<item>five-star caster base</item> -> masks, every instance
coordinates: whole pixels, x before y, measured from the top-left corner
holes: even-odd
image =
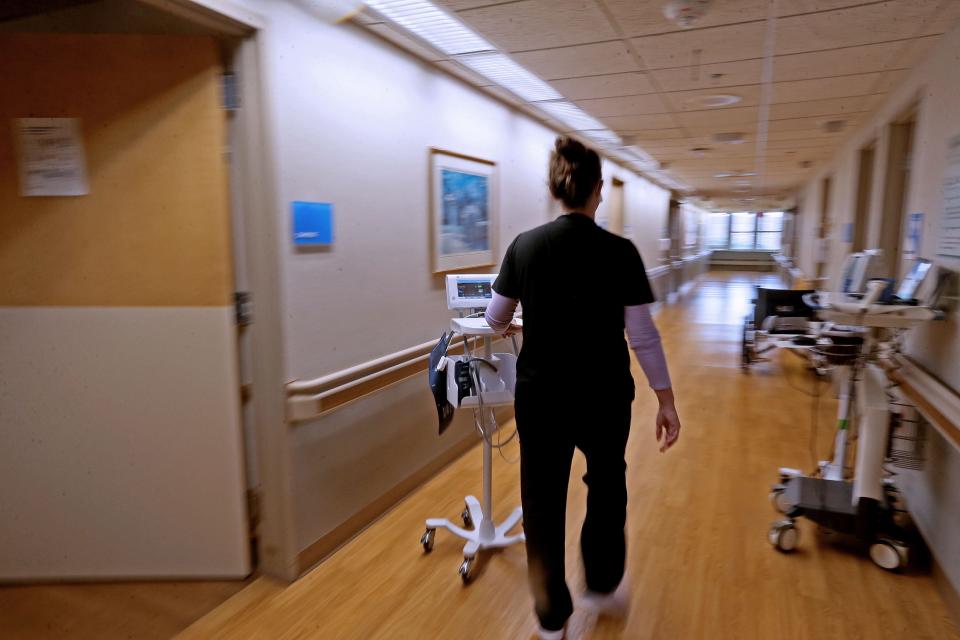
[[[525,536],[522,532],[510,535],[510,531],[522,521],[522,508],[517,507],[503,523],[496,525],[492,518],[492,445],[485,440],[483,444],[483,481],[484,501],[483,506],[475,496],[465,497],[465,508],[461,516],[465,527],[460,527],[447,519],[433,518],[426,520],[426,529],[420,541],[424,551],[428,553],[432,550],[437,529],[444,529],[467,541],[464,547],[464,559],[459,569],[459,574],[466,585],[475,577],[476,560],[479,551],[502,548],[525,541]]]

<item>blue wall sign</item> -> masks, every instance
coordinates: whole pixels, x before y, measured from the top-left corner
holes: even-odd
[[[324,203],[297,201],[293,201],[291,206],[293,242],[297,246],[321,246],[333,244],[333,205],[329,203]]]

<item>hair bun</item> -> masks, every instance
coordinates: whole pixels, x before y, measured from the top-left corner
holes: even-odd
[[[556,137],[554,154],[551,158],[549,183],[551,194],[563,202],[569,209],[583,207],[601,177],[601,163],[597,153],[577,140],[565,135]]]
[[[587,154],[587,149],[582,143],[566,135],[557,136],[555,143],[556,152],[569,161],[577,161],[583,159]]]

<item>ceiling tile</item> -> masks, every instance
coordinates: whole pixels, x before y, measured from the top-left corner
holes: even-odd
[[[550,48],[612,40],[619,38],[607,18],[593,0],[521,0],[521,1],[462,11],[457,15],[482,35],[502,49],[511,52]]]
[[[759,84],[749,86],[735,87],[724,90],[705,90],[671,92],[664,94],[666,99],[679,111],[700,111],[706,109],[701,100],[710,96],[723,95],[733,95],[741,98],[741,102],[729,107],[721,107],[716,110],[756,106],[760,103],[761,89]]]
[[[775,48],[776,54],[786,54],[854,46],[908,38],[942,32],[942,27],[924,23],[924,19],[933,14],[942,0],[894,0],[889,2],[871,3],[830,12],[784,18],[778,21]]]
[[[905,80],[909,72],[905,70],[899,71],[891,71],[882,75],[874,89],[878,92],[887,92],[891,91],[897,86]]]
[[[798,141],[810,143],[817,142],[828,142],[831,144],[837,144],[841,141],[845,134],[849,132],[849,128],[840,133],[827,133],[823,131],[819,121],[814,126],[806,128],[796,129],[788,127],[784,130],[777,130],[773,128],[768,132],[768,145],[778,143],[784,141]],[[779,121],[787,123],[793,122],[796,125],[795,119],[790,121]]]
[[[680,27],[666,18],[663,11],[664,0],[604,0],[611,13],[618,21],[625,34],[629,37],[679,31]],[[713,3],[704,17],[695,26],[699,28],[762,19],[766,16],[767,1],[763,0],[728,0],[724,2]]]
[[[739,128],[757,125],[759,112],[756,107],[737,108],[717,109],[706,111],[699,111],[681,112],[677,114],[677,119],[686,127],[709,128],[713,131],[719,132],[731,128]]]
[[[847,125],[841,132],[828,135],[842,136],[849,132],[855,126],[858,119],[862,114],[850,114],[842,117],[835,118],[829,117],[816,117],[794,118],[770,121],[768,125],[768,131],[772,133],[779,133],[803,131],[805,136],[807,131],[822,131],[822,126],[826,121],[834,119],[841,119],[846,121]]]
[[[758,83],[761,79],[761,59],[711,64],[707,64],[694,68],[690,67],[658,70],[650,72],[653,77],[664,91],[705,90],[709,91],[717,88]]]
[[[865,96],[857,97],[840,98],[824,100],[815,100],[772,105],[770,111],[770,120],[781,120],[791,118],[797,118],[825,116],[844,118],[852,113],[858,113],[868,109],[863,105]]]
[[[883,74],[877,73],[870,73],[843,77],[785,82],[775,82],[773,88],[773,103],[777,104],[782,103],[868,95],[882,90],[880,82]]]
[[[681,139],[685,137],[683,130],[678,128],[633,129],[627,128],[621,128],[617,130],[622,136],[628,136],[631,140],[629,141],[642,145],[648,141],[660,140]]]
[[[632,39],[631,41],[648,69],[656,69],[694,66],[698,64],[708,64],[762,57],[765,29],[762,21],[744,24],[693,30]]]
[[[658,94],[648,94],[637,96],[605,98],[578,101],[579,106],[595,117],[621,116],[668,113],[670,110]]]
[[[621,41],[588,45],[584,45],[524,53],[513,54],[513,59],[542,78],[548,80],[641,71]]]
[[[623,73],[564,80],[555,80],[550,83],[562,94],[568,98],[575,100],[648,94],[657,92],[647,75],[642,73]]]
[[[678,26],[667,19],[663,12],[664,0],[603,0],[617,19],[628,37],[656,34],[680,30]],[[762,20],[768,17],[769,0],[725,0],[721,2],[714,2],[702,19],[694,27],[699,28]],[[852,5],[862,4],[863,0],[784,0],[778,4],[778,15],[783,16],[835,9]]]
[[[868,73],[900,68],[910,68],[918,62],[918,58],[914,51],[921,54],[927,52],[937,37],[931,36],[907,42],[902,41],[860,46],[836,50],[778,56],[775,58],[774,77],[776,81],[784,81]],[[904,51],[909,45],[911,54],[904,56]]]
[[[827,138],[816,138],[798,137],[786,137],[778,139],[768,139],[767,144],[767,149],[795,149],[799,150],[808,149],[832,149],[837,143],[836,137],[832,136]]]
[[[663,129],[667,130],[671,127],[675,127],[676,123],[670,114],[656,114],[651,115],[616,116],[601,118],[607,125],[615,130],[620,131]]]

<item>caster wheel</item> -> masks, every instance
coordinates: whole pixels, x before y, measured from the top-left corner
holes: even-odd
[[[776,511],[782,514],[788,514],[793,508],[793,504],[790,503],[786,496],[784,488],[780,487],[776,487],[769,495],[770,502]]]
[[[870,546],[869,553],[872,561],[878,566],[888,571],[894,572],[903,568],[907,562],[907,548],[888,539],[882,539]]]
[[[781,521],[773,524],[768,534],[768,541],[778,550],[785,553],[793,551],[797,547],[799,540],[799,531],[792,521]]]
[[[468,507],[465,507],[461,515],[462,520],[465,528],[470,529],[474,528],[474,524]]]
[[[471,558],[465,558],[463,562],[460,566],[458,572],[464,584],[469,584],[475,576],[476,557]]]
[[[428,553],[432,551],[434,544],[436,530],[428,527],[425,531],[420,540],[424,553]]]

